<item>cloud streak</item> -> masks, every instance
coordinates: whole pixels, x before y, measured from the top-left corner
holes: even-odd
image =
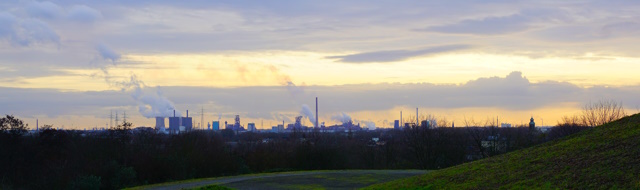
[[[336,59],[340,62],[351,63],[363,63],[386,62],[393,62],[406,60],[414,57],[434,55],[437,54],[461,50],[468,49],[472,47],[471,45],[461,44],[457,44],[455,45],[447,45],[430,47],[416,50],[392,50],[384,51],[368,52],[348,55],[338,56],[331,56],[326,58],[331,59]]]

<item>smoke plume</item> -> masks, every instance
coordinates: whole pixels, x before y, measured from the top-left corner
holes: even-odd
[[[145,87],[144,82],[137,79],[136,75],[132,75],[129,82],[121,82],[120,85],[122,91],[131,91],[131,96],[137,103],[139,113],[148,118],[159,117],[169,117],[173,116],[173,112],[175,109],[174,103],[169,100],[163,94],[160,88],[156,88],[154,93],[145,92],[144,87]],[[181,116],[180,112],[176,110],[176,116]]]
[[[342,113],[332,116],[331,119],[344,123],[349,123],[347,122],[351,121],[351,117],[345,113],[343,111]]]
[[[314,115],[314,112],[310,109],[308,105],[304,104],[303,106],[302,104],[302,110],[300,112],[303,116],[307,117],[312,124],[315,125],[316,121],[316,119]]]
[[[371,121],[364,121],[364,122],[366,126],[366,128],[367,126],[369,130],[375,130],[376,128],[375,122]]]

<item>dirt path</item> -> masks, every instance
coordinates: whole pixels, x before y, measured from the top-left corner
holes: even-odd
[[[402,175],[417,175],[426,173],[429,171],[417,170],[339,170],[335,171],[306,171],[286,173],[262,174],[256,175],[238,176],[224,177],[208,180],[189,182],[178,184],[169,184],[165,186],[159,186],[147,188],[148,189],[157,190],[180,189],[190,188],[213,184],[223,184],[239,182],[256,179],[274,178],[285,177],[305,176],[323,174],[323,175],[332,174],[339,174],[362,175],[369,174]]]

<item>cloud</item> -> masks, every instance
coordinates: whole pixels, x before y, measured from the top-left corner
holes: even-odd
[[[67,16],[69,19],[74,21],[81,22],[92,23],[97,20],[102,18],[103,17],[101,12],[88,6],[84,5],[76,5],[71,8]]]
[[[136,104],[124,94],[113,91],[106,91],[72,92],[68,91],[64,92],[56,89],[36,89],[0,87],[0,91],[4,92],[0,96],[0,102],[3,106],[0,109],[0,114],[14,114],[26,117],[30,117],[36,115],[46,115],[52,117],[57,117],[66,115],[91,116],[101,116],[108,112],[109,108],[125,105]]]
[[[420,31],[427,31],[444,33],[461,34],[493,35],[506,34],[525,31],[533,27],[536,22],[563,21],[568,19],[560,11],[545,9],[538,9],[536,10],[525,10],[518,13],[505,16],[493,16],[477,19],[465,19],[456,23],[432,26],[426,28]]]
[[[567,25],[552,27],[535,32],[533,36],[546,41],[558,43],[581,43],[599,41],[610,39],[634,37],[640,35],[640,24],[636,22],[613,22],[598,26],[588,25]]]
[[[35,19],[20,19],[12,14],[4,12],[0,12],[0,39],[4,39],[8,41],[11,45],[16,46],[23,46],[21,47],[31,46],[35,44],[44,44],[51,43],[59,45],[60,41],[60,38],[56,32],[47,24],[39,20]]]
[[[96,50],[97,50],[101,58],[105,60],[109,60],[113,62],[119,61],[121,57],[121,55],[122,54],[118,53],[107,46],[103,44],[100,44],[96,46]]]
[[[393,50],[387,51],[367,52],[363,53],[340,56],[331,56],[326,58],[333,59],[337,59],[341,62],[354,63],[360,63],[383,62],[389,62],[402,61],[414,57],[431,55],[459,50],[468,49],[472,47],[469,45],[457,44],[459,45],[448,45],[431,47],[417,50]]]
[[[478,34],[491,35],[511,33],[516,32],[523,31],[529,28],[529,23],[530,19],[521,15],[509,15],[511,16],[495,17],[489,17],[481,19],[474,19],[464,20],[457,23],[446,25],[435,26],[427,27],[424,31],[429,31],[445,33],[466,34]]]
[[[59,6],[58,5],[48,1],[39,2],[35,1],[33,1],[28,4],[26,8],[26,11],[30,16],[35,17],[49,19],[54,19],[59,17],[64,14],[64,10]]]

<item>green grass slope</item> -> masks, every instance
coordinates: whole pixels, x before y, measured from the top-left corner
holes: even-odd
[[[546,143],[540,145],[494,157],[436,171],[423,175],[370,186],[365,189],[640,189],[640,113],[620,119],[614,122],[575,134],[563,139]]]

